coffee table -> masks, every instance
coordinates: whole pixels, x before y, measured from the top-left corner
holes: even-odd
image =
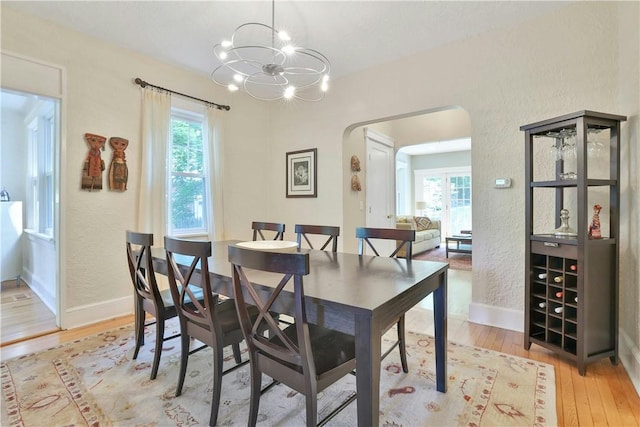
[[[449,252],[454,253],[459,253],[471,255],[472,253],[472,235],[453,235],[446,238],[446,258],[450,257],[449,256]]]

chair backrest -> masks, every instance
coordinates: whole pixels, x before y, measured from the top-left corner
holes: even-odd
[[[228,250],[229,260],[232,265],[234,296],[242,329],[246,343],[252,353],[263,354],[272,359],[301,367],[303,372],[313,377],[315,373],[304,300],[303,276],[309,274],[309,253],[276,253],[252,250],[230,245]],[[282,331],[276,314],[271,312],[273,304],[277,301],[286,285],[292,281],[293,278],[293,289],[295,301],[295,325],[298,345]],[[247,269],[264,271],[283,275],[277,286],[269,294],[265,296],[264,289],[258,289],[247,276]],[[250,316],[248,308],[255,305],[259,312],[257,316]]]
[[[285,229],[285,224],[283,223],[256,222],[252,222],[253,240],[256,241],[258,236],[260,236],[261,240],[266,240],[266,239],[262,232],[264,230],[273,231],[276,233],[273,240],[283,240]]]
[[[157,307],[162,305],[162,300],[159,289],[157,284],[151,256],[151,246],[153,246],[153,234],[126,231],[126,249],[129,269],[132,282],[137,295],[142,298],[150,301]]]
[[[376,256],[380,256],[370,239],[397,240],[397,247],[388,257],[395,257],[399,250],[404,246],[406,246],[406,258],[411,260],[412,254],[412,245],[415,240],[415,230],[399,229],[377,228],[358,227],[356,230],[356,238],[358,238],[358,255],[364,255],[365,242],[373,251]]]
[[[193,241],[171,238],[166,235],[164,239],[168,271],[168,280],[173,300],[182,323],[192,323],[198,328],[215,331],[222,336],[217,316],[216,307],[218,303],[218,295],[211,292],[208,264],[208,259],[211,255],[211,241]],[[194,336],[205,343],[210,345],[211,339],[209,335],[199,336],[195,331],[190,331],[189,335]],[[202,289],[202,297],[193,293],[197,288],[198,284]],[[188,261],[188,267],[180,267],[175,257],[179,257],[184,266]]]
[[[332,252],[337,252],[338,238],[340,234],[340,227],[334,226],[303,225],[297,224],[296,223],[295,228],[295,232],[297,235],[297,240],[298,248],[301,248],[302,238],[306,241],[310,249],[315,249],[308,237],[307,234],[314,235],[323,235],[328,237],[320,249],[323,250],[327,247],[329,243],[332,243]]]

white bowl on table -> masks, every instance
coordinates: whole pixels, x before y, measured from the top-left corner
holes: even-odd
[[[280,240],[267,240],[263,241],[252,241],[240,242],[235,245],[247,249],[270,252],[295,252],[297,248],[297,242]]]

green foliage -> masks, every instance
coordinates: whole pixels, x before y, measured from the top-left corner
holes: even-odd
[[[206,228],[206,209],[204,171],[204,152],[202,124],[197,122],[191,122],[174,118],[172,122],[172,128],[173,142],[171,146],[171,201],[172,213],[171,217],[173,229],[199,229]]]

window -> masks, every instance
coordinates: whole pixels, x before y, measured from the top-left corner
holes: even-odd
[[[472,228],[472,209],[471,198],[472,188],[470,168],[450,168],[437,170],[415,170],[415,196],[417,201],[424,201],[426,206],[420,213],[432,219],[442,220],[442,236],[458,234],[463,230]]]
[[[208,221],[206,185],[208,170],[207,158],[205,151],[203,132],[203,125],[204,119],[202,115],[180,109],[173,108],[171,123],[171,143],[167,154],[170,172],[169,181],[169,219],[171,235],[208,235]]]
[[[29,146],[29,200],[27,216],[27,227],[49,237],[53,237],[54,219],[55,185],[54,178],[55,150],[55,141],[57,133],[56,125],[57,119],[57,104],[52,101],[40,100],[34,110],[33,117],[28,126]]]

